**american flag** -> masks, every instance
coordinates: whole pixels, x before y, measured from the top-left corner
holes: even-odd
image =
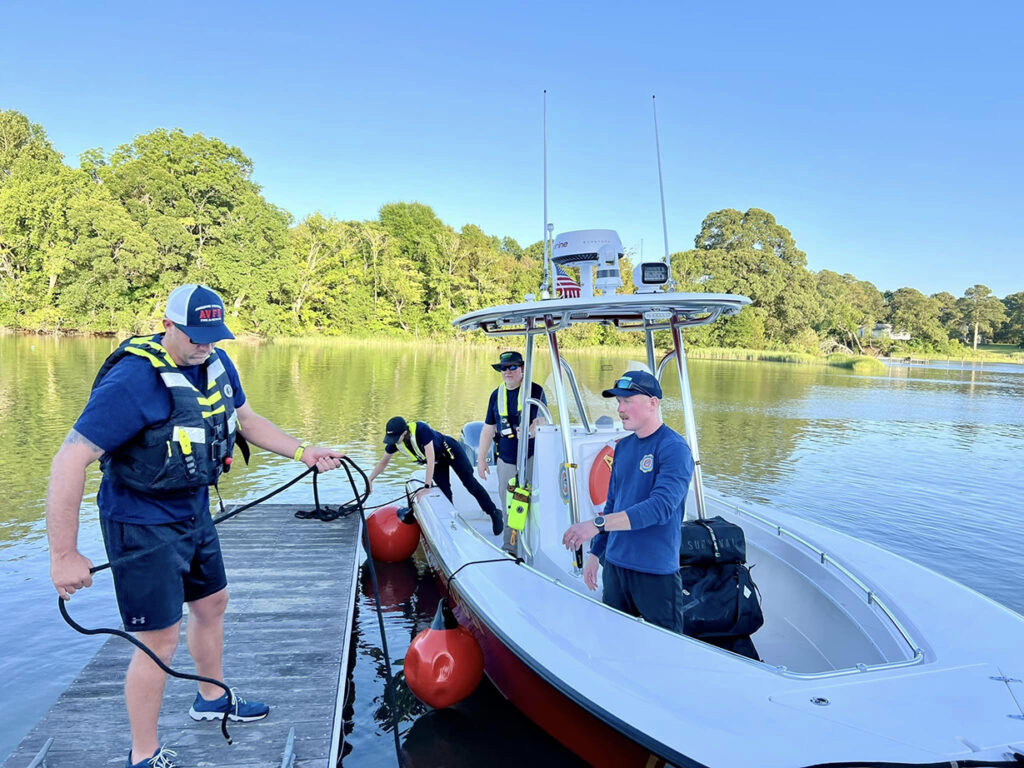
[[[581,294],[581,287],[561,266],[556,264],[556,292],[559,297],[564,298],[579,298]]]

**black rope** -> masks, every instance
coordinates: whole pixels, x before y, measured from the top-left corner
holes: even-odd
[[[88,635],[107,634],[123,638],[133,644],[148,656],[163,672],[176,678],[209,683],[225,690],[228,700],[228,712],[234,709],[235,704],[233,691],[224,682],[202,676],[178,672],[167,665],[147,646],[129,633],[117,629],[104,627],[92,629],[85,628],[70,617],[63,598],[58,597],[58,608],[66,623],[81,634]],[[315,465],[269,493],[230,512],[222,514],[212,520],[212,525],[217,525],[267,500],[289,488],[310,473],[314,472],[314,489],[316,484],[317,469]],[[109,568],[116,564],[121,564],[151,554],[172,542],[192,535],[194,531],[187,531],[174,539],[151,548],[119,558],[104,564],[90,568],[90,575]],[[228,714],[221,719],[221,731],[228,744],[233,744],[227,729]],[[221,510],[224,504],[221,499]]]
[[[234,696],[230,688],[223,682],[215,679],[193,674],[177,672],[166,664],[148,647],[130,634],[121,630],[103,627],[92,629],[85,628],[73,620],[68,613],[65,604],[65,600],[58,598],[59,611],[66,622],[74,629],[84,635],[93,635],[108,634],[123,638],[134,645],[145,654],[167,674],[177,678],[212,684],[224,689],[228,697],[228,713],[234,708]],[[227,729],[228,717],[226,713],[221,720],[222,734],[229,745],[233,743]]]
[[[526,561],[518,555],[513,557],[505,557],[501,558],[472,561],[465,563],[455,570],[448,579],[446,584],[447,594],[447,598],[450,603],[451,597],[451,584],[459,573],[465,568],[471,565],[491,563],[512,563],[518,565]]]
[[[342,466],[345,470],[360,512],[358,516],[363,546],[367,557],[366,561],[369,571],[373,588],[385,667],[386,679],[385,693],[392,716],[392,729],[397,761],[400,768],[404,768],[405,764],[402,753],[399,736],[399,727],[397,703],[395,696],[393,675],[391,667],[378,582],[375,570],[366,521],[364,504],[370,493],[369,480],[366,473],[356,464],[345,456]],[[362,495],[357,490],[349,464],[360,474],[364,483],[365,491]]]
[[[807,768],[1020,768],[1024,763],[1024,754],[1014,750],[1011,760],[1003,760],[999,761],[970,759],[925,763],[900,763],[880,761],[861,761],[822,763],[804,767]]]
[[[211,524],[217,525],[267,500],[289,488],[310,473],[317,471],[315,465],[261,498],[238,507],[230,512],[214,517]],[[192,531],[188,531],[172,539],[156,546],[118,558],[110,562],[91,568],[90,575],[111,567],[115,564],[120,564],[149,555],[161,549],[168,544],[192,535]]]

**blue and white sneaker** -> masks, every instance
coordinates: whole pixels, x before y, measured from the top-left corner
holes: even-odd
[[[192,718],[197,721],[222,719],[226,713],[231,721],[249,722],[262,719],[268,716],[270,709],[265,703],[257,701],[249,701],[237,695],[234,689],[231,689],[234,700],[234,708],[229,712],[228,706],[228,697],[226,693],[217,699],[211,701],[205,699],[198,693],[189,713]]]
[[[176,756],[176,752],[163,747],[161,747],[154,755],[139,762],[133,763],[131,760],[131,750],[129,750],[129,755],[126,764],[126,768],[178,768],[179,764],[174,762],[171,758]]]

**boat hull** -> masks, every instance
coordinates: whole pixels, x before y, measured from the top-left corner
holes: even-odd
[[[550,735],[589,764],[601,768],[660,768],[673,765],[585,709],[535,671],[498,637],[482,617],[475,615],[468,603],[460,599],[457,581],[450,591],[453,609],[460,623],[470,631],[479,643],[483,652],[486,676],[508,701]],[[442,591],[448,593],[447,576],[425,537],[423,543],[428,561]],[[700,763],[688,761],[687,766],[698,767]]]

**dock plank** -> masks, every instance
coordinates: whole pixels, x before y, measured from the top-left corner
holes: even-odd
[[[218,526],[228,575],[230,600],[225,620],[225,675],[242,695],[267,701],[272,709],[268,719],[252,723],[228,723],[234,745],[223,740],[219,721],[192,722],[187,713],[195,695],[195,683],[169,677],[159,723],[162,744],[176,751],[183,765],[198,768],[279,768],[290,728],[295,727],[295,768],[331,768],[342,743],[341,716],[359,558],[359,523],[355,515],[330,522],[296,519],[293,513],[303,505],[262,505]],[[123,698],[123,677],[134,647],[114,636],[104,644],[59,699],[6,760],[2,768],[26,768],[50,736],[55,738],[44,763],[49,768],[93,766],[123,766],[131,739]],[[184,640],[187,615],[172,667],[185,672],[195,671]]]

